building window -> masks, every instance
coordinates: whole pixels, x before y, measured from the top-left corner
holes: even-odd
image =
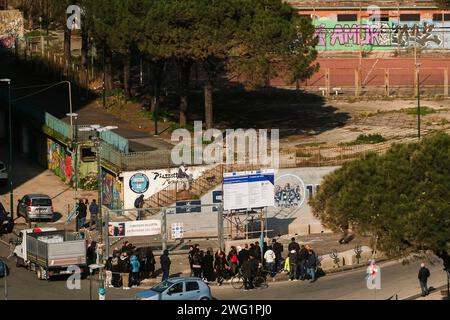
[[[83,162],[92,162],[96,161],[96,155],[92,150],[92,148],[81,148],[81,158]]]
[[[450,14],[433,14],[433,21],[435,22],[450,21]]]
[[[358,20],[356,14],[338,14],[337,17],[337,21],[340,22],[353,22]]]
[[[400,14],[400,21],[403,22],[420,22],[420,14]]]

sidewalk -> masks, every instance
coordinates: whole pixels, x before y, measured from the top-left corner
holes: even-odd
[[[447,285],[444,285],[437,288],[433,288],[428,296],[423,297],[419,294],[416,295],[405,300],[450,300],[448,296],[447,287]]]
[[[55,215],[55,224],[65,222],[69,211],[73,208],[75,197],[87,198],[88,200],[97,199],[98,195],[96,191],[80,191],[77,193],[52,172],[41,167],[33,161],[16,154],[14,156],[14,165],[16,169],[14,171],[14,215],[17,219],[16,209],[17,205],[17,201],[27,194],[46,194],[52,198]],[[10,207],[9,189],[5,186],[0,188],[0,200],[8,212]],[[15,223],[25,223],[25,219],[19,218]],[[3,154],[5,148],[0,148],[0,153]]]

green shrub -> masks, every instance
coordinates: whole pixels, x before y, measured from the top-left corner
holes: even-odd
[[[420,107],[420,115],[425,115],[432,114],[437,112],[437,110],[426,106],[422,106],[424,107]],[[418,108],[416,107],[412,107],[414,108],[401,109],[401,111],[407,114],[412,115],[418,115]]]
[[[98,179],[97,174],[93,173],[92,173],[84,177],[79,180],[79,188],[83,190],[90,191],[94,191],[98,190]]]
[[[373,134],[365,135],[367,134],[362,134],[357,137],[357,139],[351,142],[344,143],[340,143],[339,146],[351,146],[367,144],[374,144],[384,142],[387,140],[381,135],[379,134]]]

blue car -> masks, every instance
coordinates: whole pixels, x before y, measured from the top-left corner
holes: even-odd
[[[135,295],[135,300],[212,300],[211,290],[208,285],[199,278],[185,278],[180,277],[176,278],[172,278],[162,282],[149,290],[143,291]]]

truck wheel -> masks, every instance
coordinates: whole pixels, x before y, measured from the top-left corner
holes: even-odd
[[[21,264],[20,259],[18,256],[15,256],[16,267],[19,268],[22,266],[22,262]]]
[[[40,267],[36,270],[37,279],[38,278],[40,280],[42,280],[42,271]]]

